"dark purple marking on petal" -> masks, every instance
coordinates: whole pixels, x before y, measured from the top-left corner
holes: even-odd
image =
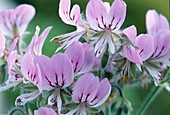
[[[55,73],[56,81],[56,83],[54,84],[58,85],[58,77],[57,73]]]
[[[110,24],[109,25],[109,29],[111,27],[115,18],[114,15],[113,17]]]
[[[86,97],[85,102],[87,102],[87,100],[90,95],[90,93],[88,93]]]
[[[55,87],[48,78],[46,75],[45,77],[49,84],[48,85],[52,86],[50,87]]]
[[[116,29],[118,25],[121,20],[121,18],[120,18],[113,29],[114,31]]]
[[[83,96],[83,92],[80,97],[78,97],[79,102],[81,102]]]

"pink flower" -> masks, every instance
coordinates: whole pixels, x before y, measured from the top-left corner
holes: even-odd
[[[1,58],[4,54],[5,46],[6,40],[4,35],[2,31],[0,29],[0,42],[1,40],[0,45],[0,56]]]
[[[161,14],[160,15],[154,10],[148,10],[147,14],[146,15],[146,27],[149,34],[154,35],[160,30],[163,29],[168,29],[169,30],[170,29],[169,26],[168,19],[167,21],[166,17]]]
[[[16,100],[16,105],[23,105],[29,101],[34,99],[40,94],[43,89],[42,88],[43,81],[42,81],[40,68],[38,64],[34,62],[34,61],[37,55],[38,56],[42,55],[42,47],[47,36],[51,29],[51,27],[46,28],[39,37],[39,33],[40,29],[37,25],[36,30],[36,31],[29,46],[28,47],[26,52],[22,58],[21,61],[21,71],[24,78],[24,81],[28,81],[27,80],[32,83],[38,87],[38,90],[35,91],[31,93],[27,94],[20,95]]]
[[[60,45],[57,49],[56,52],[57,52],[63,48],[66,48],[75,41],[79,41],[79,40],[83,35],[84,33],[85,35],[86,29],[87,27],[88,29],[88,25],[83,22],[81,18],[80,9],[80,8],[77,4],[73,6],[72,10],[71,11],[70,13],[70,8],[71,4],[70,0],[60,0],[59,9],[59,15],[63,22],[70,25],[75,26],[76,26],[77,30],[73,32],[66,34],[60,35],[55,37],[50,41],[55,40],[56,40],[56,43],[60,43]]]
[[[93,29],[100,32],[101,31],[105,32],[104,33],[104,34],[95,38],[96,40],[95,51],[97,55],[97,56],[104,52],[106,49],[107,44],[108,44],[110,52],[113,54],[115,51],[115,43],[114,43],[118,38],[115,37],[117,36],[114,36],[118,31],[123,23],[125,19],[126,13],[126,3],[122,0],[115,0],[112,5],[111,7],[110,4],[106,2],[102,2],[102,0],[90,0],[87,6],[86,11],[86,15],[87,21],[92,29]]]
[[[53,109],[45,107],[43,107],[39,108],[39,109],[34,111],[34,115],[57,115],[55,111]]]
[[[0,87],[0,92],[8,89],[17,85],[21,82],[22,82],[22,78],[23,78],[19,71],[17,69],[18,67],[16,62],[17,56],[17,51],[15,50],[14,49],[18,41],[18,38],[16,38],[11,45],[9,49],[7,60],[8,70],[8,79],[5,83],[5,86]]]
[[[94,62],[94,47],[92,45],[85,43],[78,42],[74,42],[66,49],[65,53],[70,59],[73,65],[74,71],[75,74],[77,75],[85,73],[90,71],[93,66]]]
[[[14,9],[8,9],[0,12],[0,24],[1,22],[0,26],[2,29],[4,34],[12,39],[19,38],[24,37],[22,36],[26,34],[25,32],[28,25],[30,21],[31,21],[35,14],[35,10],[33,6],[25,4],[19,6]]]
[[[170,35],[170,30],[164,29],[159,30],[157,33],[156,32],[153,38],[150,34],[145,34],[139,35],[136,39],[136,28],[133,26],[126,28],[123,32],[134,45],[138,47],[136,48],[135,48],[132,46],[124,46],[124,54],[127,59],[132,62],[138,65],[138,66],[140,70],[140,65],[137,64],[141,64],[143,67],[143,62],[147,63],[148,62],[155,62],[153,63],[159,62],[163,63],[167,65],[170,65],[170,60],[169,62],[170,56],[170,45],[168,44],[170,41],[169,37]],[[158,85],[160,80],[162,79],[161,73],[157,70],[152,67],[148,64],[145,64],[145,67],[153,78],[154,80],[155,85]]]
[[[109,96],[111,91],[111,86],[107,78],[103,79],[100,83],[99,80],[99,78],[90,73],[86,73],[77,80],[73,88],[72,97],[73,102],[78,103],[79,103],[78,107],[74,110],[73,110],[66,114],[69,115],[71,115],[75,113],[76,111],[77,110],[80,115],[82,115],[87,112],[85,112],[85,106],[93,107],[97,107],[104,103]]]
[[[138,36],[137,35],[137,31],[135,26],[131,26],[127,28],[122,32],[127,36],[127,37],[137,48],[134,47],[130,45],[128,46],[124,46],[124,48],[123,52],[126,58],[130,61],[137,64],[143,64],[143,60],[144,61],[150,58],[154,51],[154,39],[148,34],[142,34]]]

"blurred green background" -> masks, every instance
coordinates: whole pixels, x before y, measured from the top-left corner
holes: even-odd
[[[36,15],[31,23],[28,28],[28,31],[32,32],[31,33],[25,40],[28,44],[30,42],[31,38],[34,33],[36,25],[40,25],[41,31],[46,27],[49,26],[53,26],[53,28],[48,37],[43,48],[43,53],[49,56],[50,56],[54,53],[57,46],[53,43],[49,43],[50,39],[57,35],[75,30],[75,27],[70,26],[63,23],[59,17],[58,14],[58,10],[59,0],[0,0],[0,4],[2,5],[2,2],[7,1],[12,2],[13,6],[20,4],[26,3],[31,4],[36,8]],[[169,14],[170,10],[169,6],[170,6],[169,0],[124,0],[127,4],[127,14],[126,19],[122,27],[123,28],[125,28],[131,25],[135,25],[136,26],[138,30],[138,34],[147,32],[146,31],[145,24],[145,15],[148,9],[155,9],[160,13],[161,13],[166,16],[169,21]],[[150,106],[146,112],[145,115],[170,115],[170,95],[167,91],[163,90],[156,98],[152,104]],[[133,112],[132,110],[131,115],[136,115],[136,112],[144,100],[151,88],[156,86],[151,85],[150,84],[148,89],[144,89],[143,90],[141,86],[135,87],[128,87],[124,89],[123,90],[124,95],[132,102]],[[0,94],[0,115],[3,114],[7,114],[7,113],[14,105],[15,99],[19,94],[19,92],[17,92],[9,90],[10,91],[2,92]],[[72,5],[75,4],[79,4],[82,12],[86,10],[85,9],[86,5],[89,0],[72,0]],[[105,0],[103,1],[107,1],[111,3],[114,1],[112,0]],[[9,9],[10,4],[6,4]]]

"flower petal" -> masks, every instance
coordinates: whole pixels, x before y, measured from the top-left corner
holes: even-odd
[[[106,28],[107,14],[108,14],[104,3],[100,0],[90,0],[88,4],[87,3],[86,12],[86,17],[89,24],[91,28],[93,28],[95,30],[101,30],[105,28]]]
[[[34,111],[34,115],[57,115],[55,111],[53,109],[45,107],[43,107],[39,108],[39,109]]]
[[[94,59],[95,57],[94,52],[94,48],[91,44],[83,43],[83,48],[85,53],[84,56],[84,62],[79,73],[77,74],[80,74],[85,73],[90,71],[94,64]]]
[[[135,26],[133,25],[123,30],[123,34],[125,34],[132,43],[135,43],[135,41],[137,34],[137,30]]]
[[[115,0],[112,5],[110,9],[110,13],[109,13],[107,26],[109,26],[109,28],[115,31],[119,29],[123,23],[125,19],[126,15],[126,3],[122,0]]]
[[[164,29],[169,29],[169,25],[167,20],[165,16],[161,15],[160,15],[155,11],[157,10],[149,10],[146,14],[146,27],[149,34],[154,35],[159,31],[157,30]]]
[[[75,74],[79,72],[80,72],[84,62],[85,53],[83,48],[83,44],[80,42],[76,42],[72,43],[66,50],[65,53],[70,59],[73,65],[74,71]]]
[[[31,101],[38,97],[40,95],[40,91],[38,90],[35,91],[30,93],[24,94],[21,95],[16,98],[15,104],[16,106],[19,105],[24,105],[29,101]]]
[[[67,24],[73,25],[74,26],[78,26],[80,22],[80,7],[78,5],[74,5],[72,10],[70,15],[70,4],[71,6],[70,0],[60,0],[59,9],[59,15],[63,22]]]
[[[2,31],[1,30],[0,28],[0,42],[1,40],[0,45],[0,57],[2,57],[4,53],[6,40],[4,35]]]
[[[126,58],[130,61],[137,64],[142,64],[142,62],[141,58],[137,49],[131,46],[124,46],[123,48],[123,52]]]
[[[41,88],[43,89],[41,90],[52,90],[50,89],[54,88],[54,83],[53,85],[51,81],[54,81],[54,76],[52,76],[51,71],[51,59],[46,56],[42,55],[40,56],[36,56],[34,60],[34,63],[37,64],[38,64],[40,71],[41,74],[38,75],[41,75],[37,77],[40,78],[41,78],[43,83],[42,84]]]
[[[18,28],[20,35],[24,35],[23,34],[25,31],[30,21],[31,21],[35,14],[35,8],[32,6],[27,4],[23,4],[19,6],[15,9],[16,20],[16,24]]]
[[[136,39],[135,43],[138,48],[138,51],[140,56],[142,60],[143,61],[147,60],[152,55],[154,51],[154,39],[148,34],[143,34],[139,35]]]
[[[98,89],[97,94],[96,92],[96,97],[91,101],[90,105],[93,107],[97,107],[104,103],[107,99],[109,96],[111,92],[111,86],[107,78],[106,78],[102,80]]]
[[[55,75],[54,79],[55,78],[54,82],[53,80],[52,82],[53,82],[57,85],[62,88],[68,87],[73,81],[74,74],[73,71],[73,67],[69,58],[64,54],[58,53],[59,54],[54,54],[51,59],[52,61],[52,69],[53,75]]]
[[[154,43],[155,47],[153,48],[155,48],[151,58],[153,60],[158,60],[156,61],[160,60],[158,61],[168,60],[170,57],[170,44],[169,46],[170,40],[169,38],[170,34],[170,30],[165,29],[161,29],[163,30],[158,31],[156,35],[155,36],[154,41],[155,39],[155,45]]]
[[[84,89],[88,84],[94,76],[92,73],[87,73],[83,75],[76,81],[76,82],[73,88],[72,99],[75,103],[77,103],[81,102],[82,97],[83,95],[82,94],[84,90]]]
[[[42,55],[42,48],[45,41],[52,27],[48,27],[44,30],[40,36],[39,35],[40,30],[39,26],[36,26],[36,30],[31,42],[27,49],[27,52],[31,53],[33,55],[37,56]]]

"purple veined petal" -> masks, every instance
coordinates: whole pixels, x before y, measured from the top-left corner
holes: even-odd
[[[84,92],[84,88],[89,85],[88,84],[91,80],[92,78],[93,80],[94,75],[91,73],[87,73],[83,75],[82,75],[76,82],[73,88],[72,99],[75,103],[77,103],[81,102],[82,96],[83,96],[82,93]],[[85,85],[82,85],[83,84]]]
[[[99,30],[99,31],[104,29],[106,28],[107,14],[108,16],[107,11],[105,6],[107,6],[100,0],[90,0],[88,4],[87,3],[86,12],[86,17],[89,24],[91,28],[93,28],[95,30]]]
[[[39,69],[40,74],[38,74],[39,76],[38,75],[39,80],[42,80],[42,86],[39,86],[41,90],[50,90],[54,88],[55,86],[55,84],[51,84],[53,83],[51,82],[55,80],[53,75],[51,73],[52,66],[51,65],[51,59],[48,57],[44,55],[40,55],[42,56],[36,56],[34,60],[34,64],[38,64],[38,68],[35,69],[37,70]]]
[[[11,38],[14,38],[13,33],[13,27],[15,23],[15,19],[16,21],[15,17],[16,16],[12,14],[14,14],[14,10],[12,9],[6,9],[8,10],[1,11],[0,14],[0,24],[1,22],[0,26],[4,34],[5,35]]]
[[[74,5],[71,11],[71,15],[70,12],[70,7],[71,3],[70,0],[60,0],[59,9],[59,15],[63,22],[67,24],[75,26],[79,26],[81,16],[80,15],[80,7],[78,5]]]
[[[135,44],[138,48],[138,51],[140,56],[142,60],[143,61],[144,61],[150,58],[154,51],[154,40],[152,36],[148,34],[143,34],[139,35],[136,39]]]
[[[116,31],[117,30],[120,28],[124,21],[126,16],[126,3],[122,0],[115,0],[112,4],[111,9],[110,7],[110,12],[108,16],[107,26],[112,30]]]
[[[100,84],[99,79],[98,77],[93,77],[89,82],[87,86],[85,87],[81,101],[81,102],[85,102],[90,103],[95,97],[98,90]]]
[[[23,75],[24,78],[29,81],[35,85],[39,88],[39,86],[41,87],[41,82],[42,82],[39,76],[41,76],[38,74],[41,74],[39,68],[37,64],[34,64],[33,59],[34,59],[32,55],[28,53],[27,53],[22,57],[21,62],[21,71]],[[41,90],[41,88],[39,89]]]
[[[0,28],[0,57],[2,57],[4,53],[6,40],[4,35],[2,31],[1,30]]]
[[[85,56],[85,52],[83,48],[83,44],[80,42],[74,42],[66,49],[65,53],[70,59],[73,65],[74,71],[75,74],[81,71],[81,69],[83,65]]]
[[[52,63],[52,71],[53,75],[55,75],[54,79],[55,78],[56,79],[52,82],[54,83],[59,87],[64,88],[69,86],[73,81],[74,76],[72,63],[71,62],[69,58],[68,59],[67,55],[59,53],[58,54],[54,54],[51,59]]]
[[[105,102],[109,96],[111,92],[111,86],[107,78],[106,78],[102,80],[99,87],[95,97],[89,104],[90,104],[90,106],[94,107],[98,107],[99,106]]]
[[[169,59],[170,57],[169,50],[170,52],[170,44],[169,46],[170,40],[169,38],[170,34],[170,30],[164,29],[162,29],[158,31],[154,38],[155,42],[154,46],[155,44],[153,55],[152,53],[151,59],[156,61],[160,60],[158,61]]]
[[[55,111],[51,108],[43,107],[39,108],[39,109],[34,111],[34,115],[57,115]]]
[[[137,49],[131,46],[124,46],[123,48],[123,52],[126,58],[130,61],[137,64],[143,64],[142,60]]]
[[[81,18],[80,13],[80,9],[79,5],[74,5],[72,9],[71,14],[70,13],[71,20],[73,20],[75,25],[78,26],[79,26]]]
[[[27,4],[23,4],[21,5],[17,7],[16,6],[15,12],[16,18],[16,22],[15,22],[19,31],[19,34],[22,35],[23,35],[26,30],[27,27],[30,21],[31,21],[35,14],[35,8],[32,6]]]
[[[83,48],[85,53],[84,54],[84,61],[82,66],[80,72],[77,73],[80,74],[85,73],[90,71],[94,64],[94,59],[95,57],[94,52],[94,48],[91,44],[83,43]]]
[[[137,30],[135,26],[133,25],[123,30],[123,34],[125,34],[132,43],[135,43],[135,41],[137,34]]]
[[[30,93],[24,94],[21,95],[16,98],[15,104],[16,106],[19,105],[24,105],[29,101],[31,101],[35,99],[39,96],[41,92],[38,90],[35,91]]]

